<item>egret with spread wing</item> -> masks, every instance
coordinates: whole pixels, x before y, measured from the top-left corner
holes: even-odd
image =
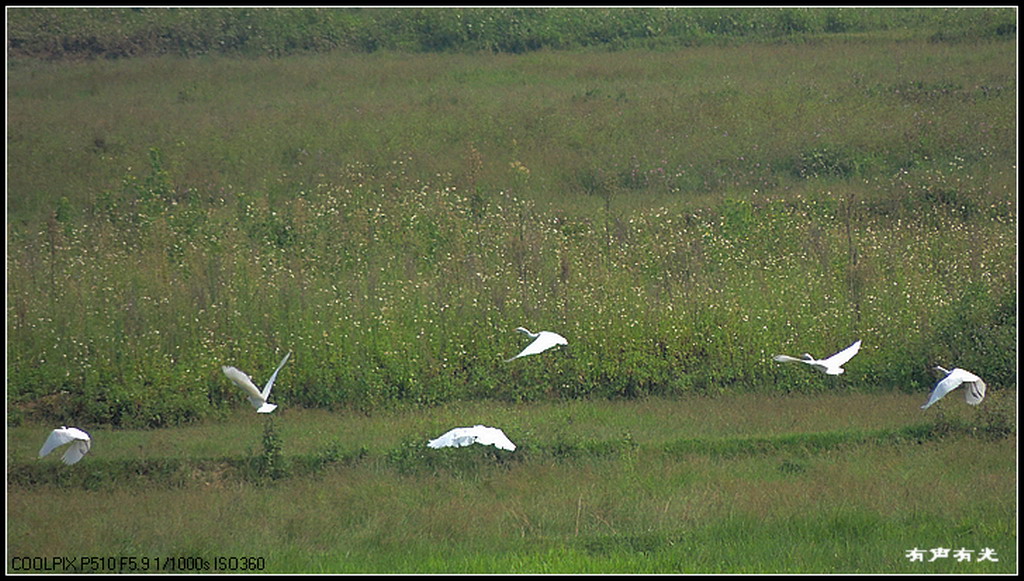
[[[548,331],[541,331],[537,333],[533,333],[523,327],[518,327],[516,330],[535,340],[515,356],[505,361],[508,362],[524,356],[540,353],[558,345],[568,345],[567,340],[562,336],[556,333]]]
[[[222,366],[222,370],[229,379],[238,386],[247,392],[249,400],[258,413],[269,413],[275,410],[278,406],[267,402],[273,385],[279,372],[291,355],[291,350],[284,357],[281,362],[268,381],[261,392],[247,374],[232,366]]]
[[[65,464],[72,465],[79,461],[89,450],[91,446],[91,439],[88,433],[78,428],[61,426],[61,428],[55,429],[49,435],[39,452],[39,458],[44,457],[56,448],[66,444],[70,444],[64,454],[62,459]]]
[[[964,393],[966,402],[971,405],[978,405],[984,398],[986,391],[986,386],[983,380],[975,374],[960,368],[955,368],[950,371],[936,365],[935,370],[945,375],[934,387],[926,404],[922,405],[920,409],[926,409],[955,389],[962,385],[966,388]]]
[[[801,358],[796,358],[785,355],[776,355],[772,358],[778,362],[799,362],[807,364],[819,370],[828,375],[838,375],[844,373],[842,366],[858,353],[861,345],[861,340],[857,340],[847,348],[829,357],[820,360],[813,358],[809,353],[804,353]]]
[[[432,448],[453,447],[463,447],[476,443],[484,445],[491,445],[503,450],[514,451],[517,447],[504,433],[501,429],[479,425],[474,426],[455,428],[428,442],[428,446]]]

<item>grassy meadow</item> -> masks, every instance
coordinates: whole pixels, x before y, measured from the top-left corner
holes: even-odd
[[[933,382],[927,368],[938,363],[982,370],[995,389],[1015,382],[1016,291],[1015,94],[1012,43],[955,44],[837,42],[816,47],[751,45],[670,52],[534,53],[523,55],[319,55],[267,60],[147,58],[82,63],[17,61],[11,64],[8,271],[8,379],[15,410],[130,427],[172,425],[211,416],[240,402],[218,367],[226,362],[264,378],[287,349],[296,352],[283,373],[290,387],[275,394],[283,405],[378,407],[490,397],[506,400],[755,391],[831,389],[832,383],[769,362],[773,353],[826,355],[862,338],[859,372],[839,378],[845,389],[923,391]],[[568,356],[533,365],[503,363],[522,347],[516,326],[556,329],[569,339]]]
[[[950,400],[939,403],[941,422],[920,416],[919,397],[903,394],[772,395],[513,404],[461,402],[424,410],[390,411],[373,414],[282,408],[280,415],[260,416],[243,411],[216,422],[156,430],[98,431],[91,455],[72,467],[32,460],[45,426],[9,429],[8,572],[12,556],[93,555],[152,559],[145,570],[157,568],[155,558],[215,572],[219,558],[253,557],[258,571],[375,573],[600,572],[1006,573],[1016,570],[1015,440],[965,429],[980,411]],[[480,447],[430,451],[424,443],[452,426],[478,422],[500,425],[520,447],[510,453]],[[283,445],[281,477],[236,460],[264,455],[265,424],[272,423]],[[971,562],[947,558],[911,563],[907,550],[941,548],[976,550]],[[995,550],[998,562],[975,561],[985,547]],[[989,403],[1014,408],[999,391]],[[74,521],[76,535],[52,535]]]
[[[83,11],[9,10],[7,194],[7,571],[18,572],[14,558],[71,555],[170,559],[186,567],[236,556],[263,572],[600,572],[1007,573],[1016,571],[1017,166],[1016,28],[1001,10],[469,11]],[[424,443],[453,426],[498,425],[520,446],[513,454],[486,449],[428,450]],[[969,408],[956,391],[924,412],[934,365],[972,369],[989,385],[985,402]],[[74,467],[34,456],[49,430],[65,423],[93,434],[93,451]],[[287,351],[294,352],[273,388],[274,415],[258,416],[220,367],[234,364],[262,385]],[[857,339],[864,347],[837,378],[771,361],[772,354],[827,356]],[[570,341],[564,349],[505,363],[526,344],[517,327],[558,331]],[[977,550],[971,562],[929,557],[937,547]],[[520,36],[499,37],[492,21],[515,17]],[[985,547],[996,550],[999,562],[976,561]],[[926,550],[924,563],[905,558],[914,547]],[[80,535],[56,535],[73,521]]]

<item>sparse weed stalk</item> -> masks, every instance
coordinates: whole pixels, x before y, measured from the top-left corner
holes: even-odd
[[[289,471],[283,452],[283,442],[281,437],[278,433],[275,424],[275,419],[271,416],[266,419],[262,436],[262,451],[258,459],[259,474],[265,478],[276,480],[287,475]]]

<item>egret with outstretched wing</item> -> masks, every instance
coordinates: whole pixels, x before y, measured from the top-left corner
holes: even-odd
[[[985,398],[986,386],[983,380],[975,374],[960,368],[955,368],[950,371],[936,365],[935,370],[945,375],[934,387],[926,404],[922,405],[920,409],[926,409],[945,396],[951,391],[963,385],[965,389],[965,402],[971,405],[977,405]]]
[[[785,355],[776,355],[772,358],[778,362],[798,362],[807,364],[819,370],[828,375],[838,375],[844,373],[842,366],[858,353],[861,345],[861,340],[857,340],[852,344],[838,353],[824,359],[819,360],[814,358],[809,353],[804,353],[801,358],[796,358]]]
[[[529,355],[540,353],[558,345],[568,345],[567,340],[560,334],[548,331],[542,331],[537,333],[533,333],[523,327],[519,327],[515,330],[522,333],[534,340],[517,355],[506,360],[506,362]]]
[[[249,400],[258,413],[269,413],[273,411],[279,406],[267,402],[273,385],[279,372],[291,355],[291,350],[284,357],[266,384],[261,392],[248,375],[232,366],[222,366],[223,373],[235,384],[247,392]]]
[[[428,442],[428,446],[432,448],[453,447],[459,447],[468,446],[475,443],[485,445],[491,445],[503,450],[514,451],[517,447],[504,433],[501,429],[479,425],[471,427],[463,427],[455,428]]]
[[[56,448],[66,444],[70,444],[62,458],[64,464],[71,465],[81,460],[91,447],[91,439],[88,433],[78,428],[62,426],[60,428],[54,429],[47,438],[39,452],[39,458],[44,457]]]

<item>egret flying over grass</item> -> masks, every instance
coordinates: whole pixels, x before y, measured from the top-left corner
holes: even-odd
[[[249,400],[258,413],[269,413],[275,410],[278,406],[267,402],[273,385],[279,372],[291,355],[291,350],[284,357],[277,368],[272,375],[261,392],[252,381],[248,375],[232,366],[222,366],[222,370],[229,379],[238,386],[247,392]]]
[[[950,371],[936,365],[935,370],[941,372],[944,376],[934,387],[926,404],[922,405],[920,409],[926,409],[945,396],[951,391],[962,385],[966,388],[964,394],[967,405],[978,405],[984,398],[986,391],[986,386],[983,380],[975,374],[960,368],[955,368]]]
[[[517,447],[504,433],[501,429],[479,425],[471,427],[463,427],[455,428],[428,442],[429,448],[456,447],[468,446],[475,443],[486,445],[491,445],[503,450],[514,451]]]
[[[62,426],[51,432],[39,452],[39,458],[44,457],[56,448],[70,443],[62,458],[65,464],[72,465],[79,461],[89,451],[91,444],[91,439],[88,433],[78,428]]]
[[[807,364],[819,370],[828,375],[838,375],[844,373],[842,366],[858,353],[861,345],[861,340],[858,340],[841,351],[827,358],[819,360],[814,358],[809,353],[804,353],[801,358],[796,358],[784,355],[776,355],[772,358],[778,362],[799,362]]]
[[[519,327],[515,330],[522,333],[535,340],[515,356],[505,361],[507,362],[529,355],[540,353],[558,345],[568,345],[567,340],[562,336],[556,333],[548,331],[541,331],[537,333],[533,333],[523,327]]]

